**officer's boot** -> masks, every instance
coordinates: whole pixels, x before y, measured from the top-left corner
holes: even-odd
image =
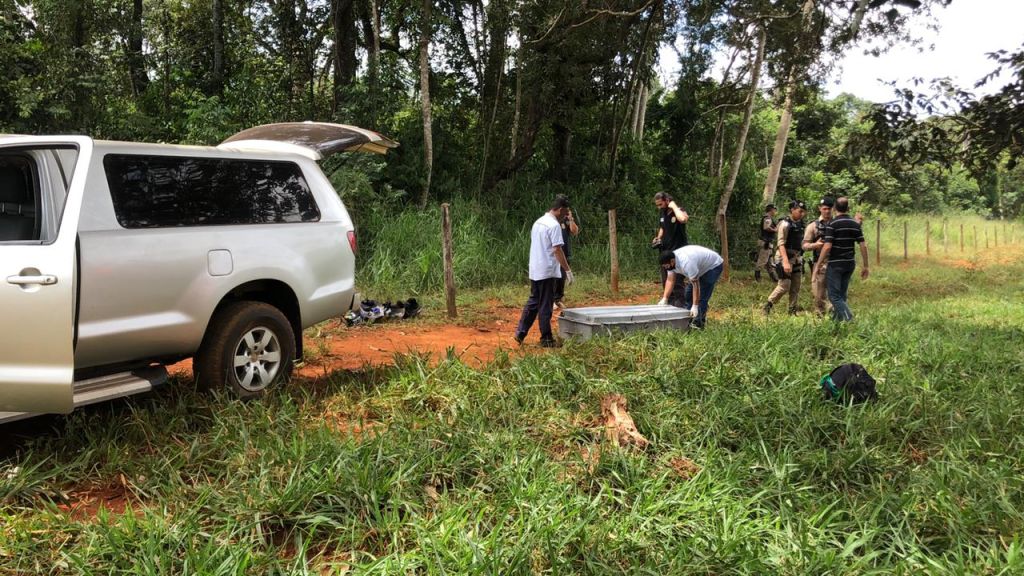
[[[799,311],[799,307],[797,306],[790,306],[788,311],[790,315],[794,315],[795,317]]]
[[[761,274],[760,270],[755,270],[754,276],[755,282],[760,282],[761,278]]]
[[[769,316],[773,307],[773,303],[769,301],[763,306],[762,310],[763,316],[767,317],[768,316]]]

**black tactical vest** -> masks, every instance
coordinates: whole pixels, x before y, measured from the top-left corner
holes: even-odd
[[[816,228],[816,231],[818,236],[815,240],[817,241],[823,239],[825,233],[825,229],[829,224],[817,218],[813,223]],[[816,263],[821,253],[821,249],[812,251],[812,262]]]
[[[805,225],[803,221],[793,221],[789,216],[783,220],[789,223],[789,229],[787,235],[785,246],[788,252],[802,253],[802,242],[805,229]]]
[[[766,242],[770,242],[774,241],[774,235],[775,235],[772,231],[764,229],[764,223],[766,219],[771,219],[770,215],[766,213],[762,217],[760,225],[760,236],[762,240]],[[774,224],[774,221],[771,223]]]

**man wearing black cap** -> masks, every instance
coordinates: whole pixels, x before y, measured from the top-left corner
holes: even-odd
[[[834,199],[826,196],[818,203],[819,218],[806,227],[803,239],[803,250],[812,252],[812,264],[811,291],[813,296],[815,312],[819,316],[823,316],[830,306],[828,302],[825,278],[828,263],[820,255],[823,245],[824,232],[831,219],[831,212],[834,205]],[[820,268],[816,266],[820,261]]]
[[[806,204],[798,200],[794,200],[789,203],[789,216],[781,220],[777,227],[778,258],[776,264],[776,271],[779,276],[778,284],[771,294],[763,308],[764,315],[769,315],[775,303],[785,294],[789,293],[789,312],[794,315],[798,309],[798,302],[802,271],[802,243],[805,226],[803,220],[806,210]]]
[[[777,209],[773,204],[768,204],[761,221],[758,254],[755,266],[755,281],[760,281],[761,271],[766,270],[773,281],[777,281],[776,274],[770,263],[772,251],[772,247],[777,231],[775,220]]]

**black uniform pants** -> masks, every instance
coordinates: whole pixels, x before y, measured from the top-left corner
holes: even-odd
[[[520,338],[525,338],[535,320],[539,319],[539,328],[542,340],[548,340],[553,339],[551,324],[553,309],[555,288],[558,278],[549,278],[541,280],[531,280],[531,293],[523,309],[515,335]]]

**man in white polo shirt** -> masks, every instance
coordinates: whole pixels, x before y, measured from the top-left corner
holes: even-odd
[[[662,299],[657,303],[662,305],[667,304],[685,308],[689,304],[692,320],[691,325],[697,329],[705,326],[708,307],[715,285],[723,271],[723,259],[719,254],[705,247],[689,244],[674,251],[662,251],[660,258],[662,268],[676,272],[668,276]],[[676,283],[681,278],[688,282],[681,300],[677,298],[670,301]]]
[[[559,342],[554,339],[551,328],[551,324],[556,284],[564,272],[565,285],[570,285],[574,280],[574,276],[569,266],[562,248],[563,244],[561,221],[566,218],[569,210],[569,202],[567,196],[559,195],[555,199],[549,211],[534,222],[531,232],[531,241],[529,271],[531,286],[530,296],[524,307],[514,338],[519,344],[523,343],[528,332],[539,315],[539,326],[542,347],[559,347]]]

